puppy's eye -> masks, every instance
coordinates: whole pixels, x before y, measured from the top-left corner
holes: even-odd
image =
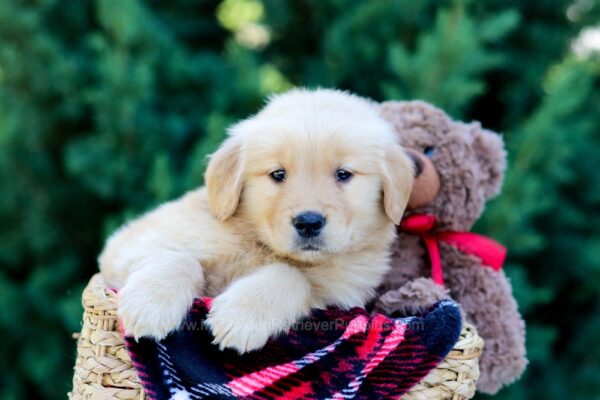
[[[285,170],[281,169],[279,170],[277,170],[270,173],[270,175],[273,180],[277,182],[281,182],[285,179],[286,175],[286,174]]]
[[[423,151],[424,155],[427,157],[432,157],[433,153],[434,153],[435,147],[433,146],[426,146]]]
[[[338,169],[335,174],[337,182],[338,181],[346,181],[350,179],[351,178],[353,174],[350,172],[346,170],[342,169]]]

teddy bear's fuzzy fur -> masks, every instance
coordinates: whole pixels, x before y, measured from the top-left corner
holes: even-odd
[[[423,242],[417,235],[401,232],[393,246],[392,269],[381,288],[375,307],[378,312],[408,314],[421,311],[436,301],[449,295],[461,305],[466,319],[474,324],[486,343],[480,362],[481,375],[477,388],[482,392],[493,393],[519,377],[527,364],[525,353],[525,328],[508,280],[503,271],[496,271],[482,264],[480,259],[464,253],[445,243],[439,243],[446,288],[436,285],[430,278],[430,263]],[[498,193],[502,183],[506,156],[501,136],[483,129],[478,123],[464,123],[453,121],[442,111],[424,102],[407,102],[387,102],[382,104],[381,111],[385,118],[393,124],[403,145],[421,152],[427,147],[434,146],[430,158],[440,177],[441,187],[435,198],[427,205],[407,211],[407,215],[416,214],[433,214],[438,218],[434,231],[469,231],[482,212],[486,201]]]

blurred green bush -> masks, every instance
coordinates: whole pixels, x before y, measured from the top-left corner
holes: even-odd
[[[166,2],[155,0],[0,0],[0,357],[0,399],[63,398],[69,389],[74,357],[74,342],[69,335],[79,327],[81,289],[96,268],[95,259],[107,234],[128,218],[201,184],[206,155],[217,147],[228,124],[257,110],[267,95],[296,85],[335,86],[377,99],[420,98],[434,102],[457,118],[481,120],[485,126],[503,132],[510,151],[510,168],[503,194],[491,204],[477,229],[502,241],[510,248],[507,270],[528,323],[528,347],[531,364],[524,378],[498,395],[497,399],[588,399],[600,397],[600,247],[600,64],[598,55],[573,46],[581,31],[600,22],[599,0],[556,0],[541,2],[485,0],[325,0],[174,0]]]

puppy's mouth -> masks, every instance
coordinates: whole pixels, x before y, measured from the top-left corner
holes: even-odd
[[[297,240],[294,247],[302,255],[314,255],[317,253],[322,253],[326,250],[323,241],[319,238],[302,238]]]
[[[306,245],[300,248],[300,250],[305,251],[318,251],[321,249],[317,246],[313,245],[308,244],[310,245]]]

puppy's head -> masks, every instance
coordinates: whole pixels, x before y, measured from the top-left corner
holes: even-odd
[[[230,136],[212,157],[206,173],[206,181],[210,208],[217,219],[224,221],[233,216],[244,221],[259,241],[278,254],[301,261],[314,261],[351,250],[360,250],[390,239],[394,223],[399,223],[408,200],[412,186],[413,175],[412,164],[401,147],[396,142],[392,129],[378,114],[376,106],[364,99],[342,92],[330,90],[295,90],[272,98],[263,110],[256,115],[233,126],[230,130]]]

